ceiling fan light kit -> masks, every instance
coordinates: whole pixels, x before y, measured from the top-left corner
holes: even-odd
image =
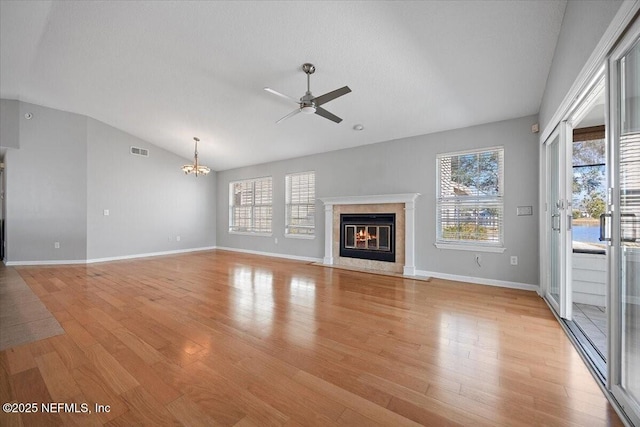
[[[301,112],[308,114],[313,114],[316,112],[316,108],[314,106],[310,105],[306,105],[306,106],[301,107]]]
[[[264,88],[266,91],[282,98],[290,100],[299,105],[297,109],[278,120],[276,123],[279,123],[288,118],[301,112],[307,114],[316,114],[321,116],[336,123],[340,123],[342,119],[326,110],[320,106],[339,97],[351,92],[351,89],[347,86],[340,88],[317,97],[313,96],[310,89],[310,76],[314,73],[316,69],[314,65],[310,63],[306,63],[302,65],[302,70],[307,76],[307,91],[298,101],[291,97],[283,94],[267,87]]]

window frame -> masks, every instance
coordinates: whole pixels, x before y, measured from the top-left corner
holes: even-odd
[[[314,170],[309,171],[304,171],[285,174],[285,238],[304,239],[315,239],[316,221],[316,187],[316,175]],[[290,181],[292,177],[306,175],[310,175],[313,174],[313,197],[308,199],[313,202],[307,203],[291,203],[292,190]],[[294,206],[313,206],[313,226],[309,227],[301,226],[292,226],[289,222],[290,220],[289,207]],[[313,230],[311,234],[304,234],[290,233],[290,228],[305,228]]]
[[[440,249],[445,249],[501,253],[507,251],[504,244],[505,214],[504,190],[505,180],[505,161],[505,146],[493,146],[452,152],[440,153],[436,155],[436,201],[435,205],[436,227],[436,237],[434,246]],[[477,154],[488,154],[499,153],[498,194],[494,196],[482,196],[476,195],[470,196],[442,197],[442,180],[441,165],[442,159]],[[441,205],[451,203],[455,203],[483,205],[482,204],[497,206],[501,213],[498,226],[498,241],[467,240],[446,238],[442,237]]]
[[[268,237],[273,235],[273,176],[265,176],[261,177],[238,180],[229,182],[229,225],[228,230],[229,234],[260,236],[266,236]],[[251,203],[247,205],[240,205],[238,206],[250,207],[251,216],[250,220],[252,225],[246,230],[235,230],[238,226],[234,224],[234,209],[236,206],[234,196],[235,195],[233,186],[240,183],[249,184],[251,185]],[[256,204],[256,182],[265,181],[270,181],[271,191],[270,204]],[[266,207],[270,208],[271,215],[269,219],[270,227],[269,231],[259,231],[260,229],[256,228],[256,214],[255,216],[256,207],[264,208]]]

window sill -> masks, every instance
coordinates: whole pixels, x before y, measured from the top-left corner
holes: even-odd
[[[250,232],[230,231],[229,230],[229,234],[244,235],[254,236],[265,237],[271,237],[272,235],[272,233],[266,233]]]
[[[497,247],[478,245],[455,244],[449,243],[437,243],[433,244],[440,249],[455,250],[469,251],[480,252],[503,253],[506,251],[506,247]]]
[[[285,238],[298,239],[307,240],[311,240],[315,239],[315,235],[303,235],[289,234],[285,234]]]

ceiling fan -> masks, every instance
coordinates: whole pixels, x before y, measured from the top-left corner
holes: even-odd
[[[310,90],[310,75],[315,72],[315,66],[309,62],[302,65],[302,69],[307,75],[307,90],[304,96],[297,100],[265,86],[264,90],[282,98],[293,101],[294,103],[298,104],[298,108],[280,119],[275,123],[279,123],[301,112],[308,114],[317,114],[338,124],[343,120],[320,106],[339,97],[351,92],[351,89],[347,86],[340,88],[317,97],[313,96]]]

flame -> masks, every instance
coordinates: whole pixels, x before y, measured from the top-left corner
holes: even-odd
[[[363,231],[365,230],[360,230],[356,235],[356,239],[361,242],[364,241],[368,241],[376,239],[377,237],[376,235],[372,235],[367,232]]]

